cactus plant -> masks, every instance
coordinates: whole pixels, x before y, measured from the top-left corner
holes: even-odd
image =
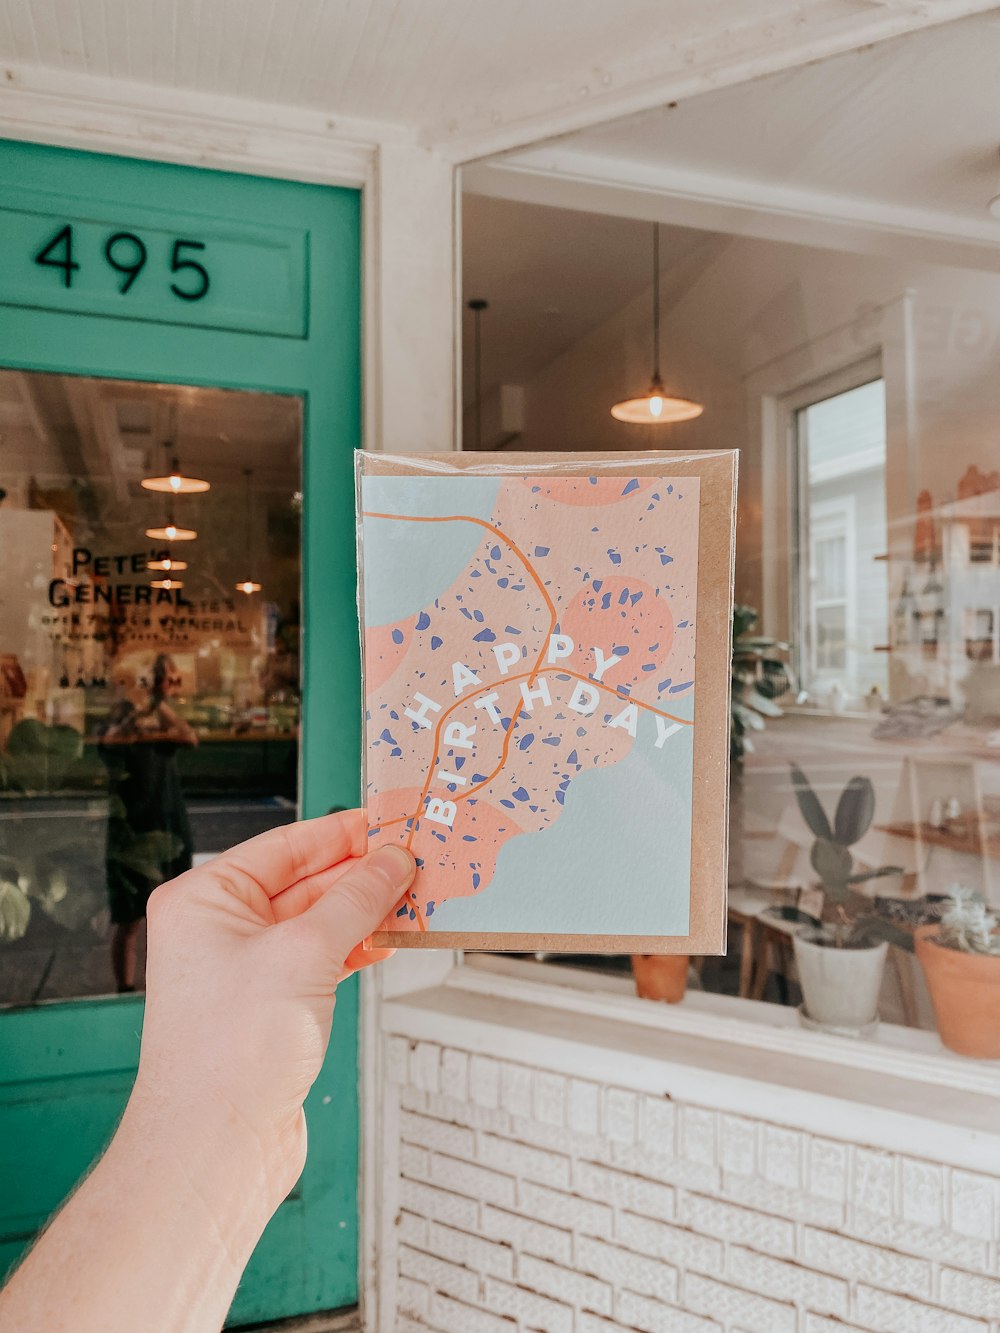
[[[860,776],[852,777],[840,795],[832,822],[802,769],[794,763],[791,767],[792,784],[800,811],[815,840],[810,851],[810,862],[820,880],[824,895],[825,942],[841,947],[863,947],[884,940],[912,949],[912,939],[909,934],[869,911],[851,913],[849,909],[859,900],[854,887],[879,877],[903,873],[900,867],[890,866],[858,871],[850,849],[862,839],[872,824],[875,810],[874,792],[870,779]],[[814,919],[801,916],[805,924],[814,924]]]

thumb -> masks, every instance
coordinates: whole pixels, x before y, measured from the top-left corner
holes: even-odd
[[[333,882],[330,887],[295,923],[296,929],[308,935],[329,962],[336,980],[351,950],[375,930],[395,907],[415,877],[416,866],[412,853],[394,844],[381,847],[360,858]]]

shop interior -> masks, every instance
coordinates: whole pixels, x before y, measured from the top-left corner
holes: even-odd
[[[3,370],[0,374],[0,433],[2,440],[0,550],[4,571],[0,618],[0,892],[6,929],[0,1002],[20,1003],[114,990],[108,952],[118,921],[151,880],[295,816],[298,768],[301,401],[294,397]],[[153,765],[175,796],[152,799]],[[164,707],[181,730],[169,736],[158,719]],[[132,984],[141,986],[142,958]]]

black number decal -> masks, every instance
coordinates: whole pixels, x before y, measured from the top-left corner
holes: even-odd
[[[123,281],[119,289],[121,294],[127,293],[144,267],[147,259],[147,250],[143,241],[133,233],[125,232],[118,232],[108,238],[104,247],[105,257],[110,266],[123,275]],[[116,258],[116,246],[120,255],[122,242],[131,247],[132,262],[123,262],[120,258]]]
[[[72,273],[81,266],[72,260],[72,225],[65,225],[34,257],[34,262],[40,265],[57,268],[63,271],[65,288],[70,288],[72,283]],[[63,246],[62,257],[58,257],[57,252],[59,246]]]
[[[171,272],[178,273],[183,270],[190,270],[197,274],[197,286],[189,289],[184,289],[175,283],[171,283],[171,290],[180,298],[189,301],[201,300],[207,293],[210,286],[209,274],[202,264],[192,259],[184,258],[182,253],[184,249],[202,251],[206,248],[204,243],[190,240],[175,240],[171,260]]]

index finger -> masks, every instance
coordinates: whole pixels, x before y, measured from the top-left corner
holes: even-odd
[[[336,813],[275,828],[257,836],[222,854],[216,862],[219,869],[233,871],[249,876],[271,898],[301,879],[329,868],[348,858],[362,855],[367,847],[367,816],[365,810],[357,809]]]

